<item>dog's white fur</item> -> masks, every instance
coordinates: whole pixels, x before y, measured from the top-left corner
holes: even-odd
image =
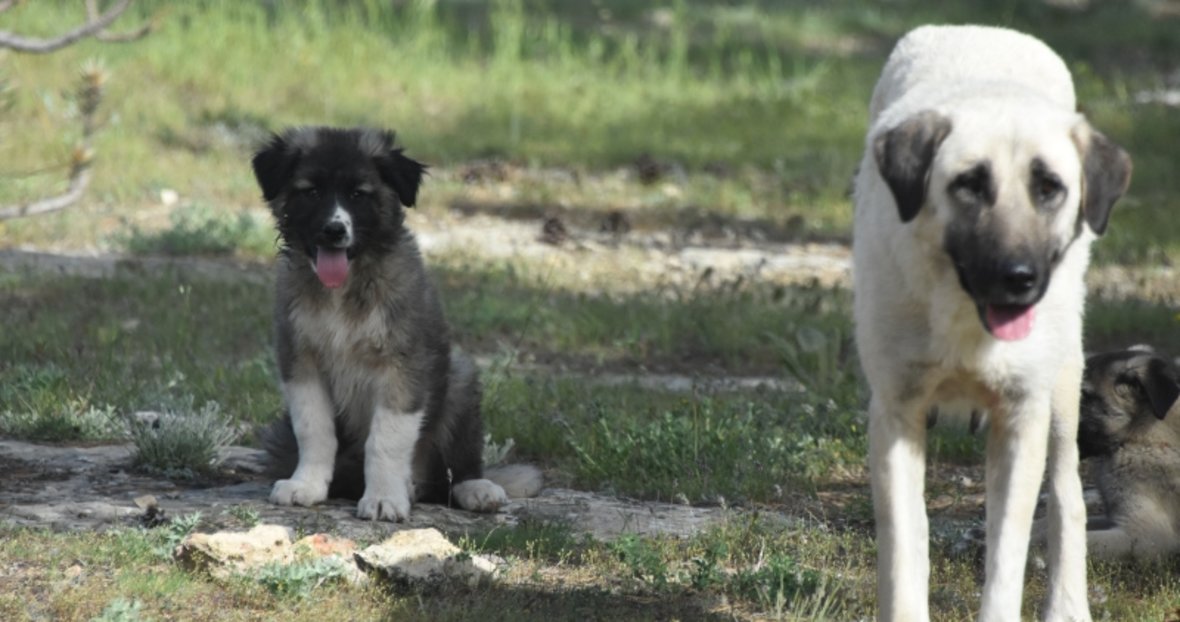
[[[1076,111],[1071,76],[1061,59],[1040,41],[1012,31],[979,27],[922,27],[903,37],[889,58],[873,96],[866,152],[855,185],[854,269],[856,334],[862,366],[872,391],[869,413],[870,463],[878,542],[878,606],[880,619],[911,622],[928,619],[928,527],[924,499],[926,416],[931,407],[954,402],[988,411],[990,419],[986,455],[987,517],[986,580],[979,619],[1019,621],[1024,571],[1033,513],[1048,452],[1050,484],[1049,596],[1043,614],[1051,620],[1089,620],[1085,573],[1085,514],[1075,441],[1083,357],[1081,338],[1085,291],[1083,279],[1094,234],[1086,226],[1064,253],[1039,304],[1032,334],[1020,341],[1000,342],[987,333],[943,246],[944,232],[956,215],[944,191],[952,174],[982,156],[989,158],[1002,192],[1004,180],[1023,179],[1019,165],[1035,155],[1049,162],[1069,191],[1052,226],[1051,236],[1073,236],[1078,225],[1083,168],[1077,140],[1085,140],[1088,127]],[[902,223],[891,191],[878,168],[872,148],[876,137],[925,110],[950,118],[953,128],[939,147],[929,171],[926,201],[913,221]]]

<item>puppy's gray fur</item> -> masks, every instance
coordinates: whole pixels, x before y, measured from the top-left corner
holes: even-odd
[[[1077,468],[1077,419],[1083,361],[1081,335],[1089,245],[1105,229],[1110,210],[1129,182],[1130,161],[1124,152],[1091,127],[1076,110],[1071,76],[1062,60],[1043,43],[1026,35],[998,28],[930,26],[906,34],[890,55],[873,95],[865,152],[855,183],[854,306],[858,352],[872,394],[869,410],[870,464],[878,543],[878,604],[881,620],[928,620],[928,530],[924,499],[926,416],[936,406],[987,412],[987,571],[980,620],[1019,620],[1025,561],[1036,498],[1048,454],[1051,480],[1048,620],[1089,619],[1085,577],[1084,503]]]

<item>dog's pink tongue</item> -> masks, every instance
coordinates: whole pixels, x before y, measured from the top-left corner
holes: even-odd
[[[1033,327],[1035,316],[1035,306],[1005,306],[987,305],[986,310],[986,320],[991,333],[998,339],[1006,341],[1016,341],[1024,339],[1030,334]]]
[[[347,278],[349,269],[349,262],[345,250],[328,249],[321,247],[317,249],[315,265],[317,276],[327,288],[337,288],[342,286]]]

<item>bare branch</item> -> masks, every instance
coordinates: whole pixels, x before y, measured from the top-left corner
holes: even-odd
[[[90,61],[83,66],[79,74],[79,82],[77,96],[81,118],[82,136],[72,155],[67,190],[61,194],[51,197],[33,200],[8,206],[0,206],[0,221],[10,219],[49,213],[64,209],[78,202],[85,193],[91,181],[91,168],[94,158],[92,143],[94,134],[98,127],[97,112],[102,100],[104,85],[108,77],[105,69],[100,62]]]
[[[152,31],[155,25],[152,21],[148,21],[136,30],[119,33],[109,33],[104,30],[99,31],[94,35],[96,39],[105,42],[128,42],[137,40],[144,37]],[[92,23],[100,18],[100,13],[97,0],[85,0],[88,18]]]
[[[49,53],[70,45],[84,38],[96,35],[111,25],[130,5],[133,0],[120,0],[105,13],[97,16],[97,19],[88,19],[87,23],[72,30],[50,39],[41,39],[26,37],[7,31],[0,31],[0,48],[6,48],[27,53]]]
[[[81,166],[75,166],[72,170],[68,189],[63,193],[57,196],[41,199],[26,203],[0,207],[0,221],[27,216],[39,215],[64,209],[77,202],[84,194],[91,180],[91,172],[88,164]]]

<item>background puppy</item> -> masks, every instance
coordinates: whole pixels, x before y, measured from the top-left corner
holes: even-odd
[[[1019,620],[1024,570],[1035,504],[1047,453],[1051,456],[1049,586],[1045,615],[1050,619],[1089,619],[1085,572],[1084,506],[1078,469],[1077,422],[1083,364],[1081,325],[1090,242],[1105,230],[1112,206],[1130,182],[1128,155],[1095,130],[1077,112],[1071,76],[1063,61],[1039,40],[1005,29],[968,26],[919,28],[906,35],[891,53],[873,94],[865,153],[855,184],[854,257],[854,308],[858,352],[872,395],[869,408],[870,464],[878,547],[878,607],[882,620],[928,620],[928,529],[924,500],[926,414],[939,404],[988,413],[986,573],[980,620]]]
[[[394,147],[393,133],[367,129],[295,128],[275,137],[253,157],[253,171],[277,222],[282,248],[277,267],[275,319],[277,356],[286,415],[262,435],[280,480],[274,485],[270,501],[282,505],[313,505],[332,495],[358,499],[357,515],[365,519],[404,520],[414,499],[443,503],[453,502],[468,510],[493,511],[513,496],[535,495],[540,489],[540,472],[528,466],[482,474],[483,431],[478,380],[472,361],[451,349],[447,324],[411,233],[403,226],[404,208],[414,205],[425,167]]]
[[[1180,417],[1168,415],[1180,394],[1180,374],[1171,363],[1158,355],[1140,350],[1129,350],[1094,355],[1088,359],[1083,383],[1078,441],[1082,459],[1093,459],[1092,468],[1106,512],[1105,518],[1091,519],[1087,527],[1088,548],[1092,556],[1110,558],[1130,555],[1140,558],[1158,557],[1180,551]]]

